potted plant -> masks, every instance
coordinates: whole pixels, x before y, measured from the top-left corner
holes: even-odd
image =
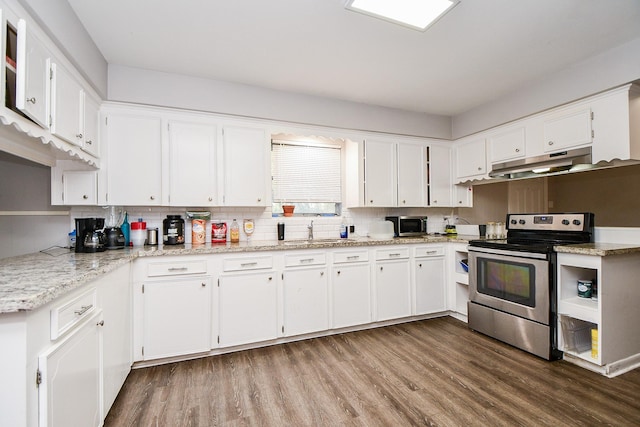
[[[293,214],[295,207],[294,205],[282,205],[283,210],[284,214],[285,217],[289,217],[293,216]]]

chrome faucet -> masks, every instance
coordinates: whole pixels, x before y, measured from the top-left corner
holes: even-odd
[[[308,224],[308,240],[313,240],[313,222],[312,220],[309,226]]]

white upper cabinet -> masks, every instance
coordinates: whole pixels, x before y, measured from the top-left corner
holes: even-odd
[[[429,155],[428,159],[429,179],[429,206],[436,207],[446,207],[452,205],[452,192],[451,169],[451,149],[447,147],[433,145],[428,148]]]
[[[455,149],[456,169],[456,175],[458,182],[463,182],[469,179],[481,179],[487,174],[486,157],[486,143],[484,138],[474,138],[458,144]]]
[[[105,129],[107,152],[107,190],[106,201],[111,205],[136,206],[162,205],[162,187],[163,172],[162,157],[163,145],[162,118],[158,115],[136,110],[113,112],[106,114]]]
[[[402,207],[421,207],[426,205],[427,196],[426,192],[427,184],[427,174],[425,169],[426,161],[426,146],[407,144],[398,144],[397,149],[398,187],[397,206]]]
[[[222,130],[223,140],[223,169],[224,173],[222,199],[222,205],[229,206],[253,206],[260,207],[267,206],[270,191],[269,144],[265,129],[240,126],[224,126]]]
[[[397,196],[396,150],[395,144],[391,142],[371,140],[366,140],[364,144],[364,156],[365,161],[364,170],[364,187],[365,193],[364,206],[371,207],[391,207],[396,206]]]
[[[169,120],[170,181],[169,200],[171,206],[214,206],[216,202],[215,158],[217,126],[207,123],[200,123]]]
[[[57,64],[53,63],[51,66],[52,80],[51,95],[51,132],[55,135],[75,145],[82,146],[84,141],[83,129],[84,125],[84,92],[81,85],[77,82],[65,68]]]
[[[17,27],[17,40],[16,107],[35,122],[44,128],[48,128],[49,104],[49,91],[50,55],[43,43],[27,30],[27,22],[23,19],[19,19]]]
[[[84,127],[83,136],[84,142],[82,149],[86,152],[98,158],[100,149],[99,130],[99,115],[100,103],[93,98],[89,94],[85,92],[83,98],[84,104],[84,110],[83,119]]]
[[[515,128],[504,129],[489,136],[488,139],[491,155],[491,163],[502,162],[525,157],[526,152],[525,147],[526,140],[525,135],[525,126],[519,126]]]
[[[543,124],[544,132],[544,152],[552,152],[591,143],[593,138],[591,125],[592,119],[591,107],[583,107],[576,109],[561,111],[545,120]]]
[[[63,203],[66,205],[97,205],[97,171],[64,171],[62,175],[63,185]]]

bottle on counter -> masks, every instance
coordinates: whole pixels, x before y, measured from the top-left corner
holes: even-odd
[[[239,243],[240,230],[238,222],[234,218],[230,228],[230,242],[233,243]]]
[[[345,219],[343,217],[342,220],[340,228],[340,238],[348,238],[348,229],[349,227]]]
[[[125,240],[124,244],[127,248],[130,244],[130,225],[128,219],[128,214],[125,210],[124,214],[124,218],[123,222],[121,226],[121,230],[123,234]]]

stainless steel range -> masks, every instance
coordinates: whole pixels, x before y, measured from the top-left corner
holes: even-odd
[[[557,348],[556,295],[556,254],[553,247],[559,245],[593,242],[594,217],[593,213],[571,213],[567,214],[507,214],[507,239],[493,240],[473,240],[469,242],[469,289],[468,320],[470,328],[549,360],[560,358],[562,354]]]

